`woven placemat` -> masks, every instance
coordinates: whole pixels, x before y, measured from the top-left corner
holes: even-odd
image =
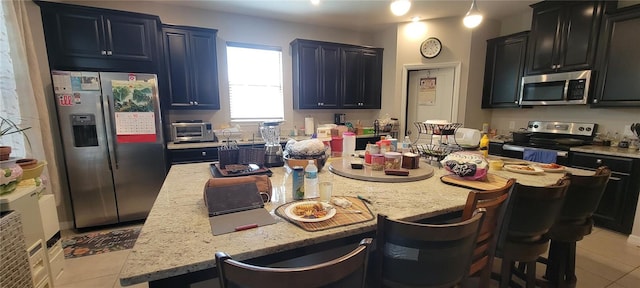
[[[288,221],[296,225],[306,231],[320,231],[332,228],[354,224],[369,221],[374,219],[374,215],[370,210],[368,206],[359,199],[355,197],[343,196],[336,196],[351,201],[352,205],[347,210],[359,210],[363,212],[359,214],[355,213],[341,213],[341,209],[343,211],[346,209],[333,205],[337,210],[335,216],[327,220],[319,222],[304,222],[293,220],[286,216],[285,212],[284,212],[287,207],[302,201],[309,201],[310,199],[301,200],[284,204],[275,209],[275,214]]]

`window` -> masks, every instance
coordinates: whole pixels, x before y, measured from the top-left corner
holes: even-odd
[[[15,61],[19,61],[12,53],[12,47],[9,41],[9,26],[8,19],[5,18],[4,6],[0,3],[0,92],[0,115],[5,118],[13,122],[18,126],[22,127],[20,108],[15,76],[13,66]],[[26,156],[23,133],[14,133],[0,137],[0,145],[12,146],[12,157],[17,157],[21,158]],[[1,128],[6,128],[10,126],[6,125]]]
[[[227,42],[227,58],[230,104],[230,115],[231,121],[253,121],[280,120],[284,119],[284,106],[282,76],[282,53],[280,48]]]

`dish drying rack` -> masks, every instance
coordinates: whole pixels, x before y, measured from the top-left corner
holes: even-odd
[[[455,133],[458,128],[462,127],[462,123],[436,123],[414,122],[414,124],[417,128],[418,134],[417,138],[412,146],[412,151],[419,154],[431,164],[434,160],[438,162],[442,160],[451,153],[464,150],[455,140]],[[426,144],[418,144],[419,141],[422,135],[428,136]]]

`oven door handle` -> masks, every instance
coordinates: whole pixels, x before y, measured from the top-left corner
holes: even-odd
[[[503,150],[512,151],[524,152],[525,147],[521,146],[512,145],[508,144],[504,144],[502,147]],[[558,157],[568,157],[568,152],[566,151],[556,151]],[[547,149],[529,148],[527,149],[538,150],[549,150]],[[552,150],[550,151],[554,151],[556,150]]]

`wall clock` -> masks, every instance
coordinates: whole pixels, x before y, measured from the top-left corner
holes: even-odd
[[[422,43],[420,47],[420,52],[424,58],[434,58],[439,55],[442,49],[442,45],[441,41],[437,38],[433,37],[431,37],[422,42]]]

